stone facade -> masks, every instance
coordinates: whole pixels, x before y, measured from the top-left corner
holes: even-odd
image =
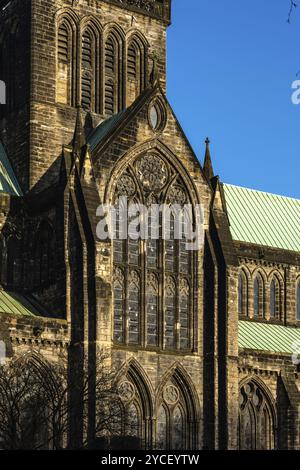
[[[267,287],[276,271],[280,287],[280,316],[273,320],[267,315],[255,319],[252,287],[248,292],[246,320],[299,326],[296,317],[296,287],[300,272],[300,253],[275,250],[232,241],[221,182],[213,175],[208,146],[204,167],[200,165],[166,98],[166,30],[170,20],[171,0],[120,1],[114,0],[14,0],[4,9],[7,2],[0,0],[1,78],[8,84],[8,95],[14,96],[1,111],[1,138],[24,193],[23,198],[0,194],[0,281],[3,289],[32,296],[45,308],[44,318],[18,319],[6,314],[2,316],[0,332],[12,357],[27,351],[38,351],[48,360],[58,361],[61,351],[80,345],[79,362],[85,354],[92,359],[102,347],[108,350],[113,364],[120,370],[120,381],[138,422],[138,436],[143,447],[183,449],[300,448],[298,410],[300,401],[298,372],[287,355],[244,350],[238,346],[239,302],[239,277],[242,269],[251,287],[257,270],[265,281],[264,307],[267,311],[270,300]],[[188,267],[182,268],[180,246],[171,247],[159,241],[159,261],[151,267],[147,246],[139,245],[137,261],[130,261],[130,245],[117,261],[115,245],[107,241],[98,241],[96,210],[101,203],[114,203],[121,194],[145,201],[152,197],[160,203],[180,196],[203,209],[204,244],[189,260]],[[139,320],[136,334],[134,319],[130,316],[131,288],[134,278]],[[157,311],[154,329],[149,329],[148,296],[151,287]],[[184,314],[182,285],[189,289],[187,328],[181,318]],[[72,437],[80,443],[80,430],[72,429]],[[118,289],[122,291],[122,306],[117,308]],[[11,69],[16,66],[18,79],[11,77]],[[127,306],[117,323],[118,308],[123,309]],[[118,288],[116,273],[123,279]]]

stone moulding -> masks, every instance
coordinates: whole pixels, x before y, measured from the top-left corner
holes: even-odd
[[[125,8],[129,8],[137,12],[149,15],[154,17],[165,21],[170,22],[170,1],[160,2],[156,0],[103,0],[106,2],[115,4]]]

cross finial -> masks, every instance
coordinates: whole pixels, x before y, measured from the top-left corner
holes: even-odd
[[[207,137],[205,141],[206,147],[204,163],[203,169],[208,181],[212,181],[211,180],[214,176],[214,172],[211,159],[210,150],[210,146],[209,148],[210,141],[208,137]]]

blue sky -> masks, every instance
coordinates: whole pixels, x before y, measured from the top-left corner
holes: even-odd
[[[189,139],[199,158],[203,159],[205,137],[209,135],[215,171],[224,182],[289,196],[300,198],[300,105],[296,106],[291,103],[291,86],[300,68],[300,7],[295,11],[291,25],[287,23],[290,0],[173,0],[173,22],[168,31],[168,97]]]

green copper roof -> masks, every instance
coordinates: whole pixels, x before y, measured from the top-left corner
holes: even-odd
[[[231,233],[234,240],[247,242],[270,247],[300,252],[300,200],[290,198],[231,185],[223,184],[228,214],[231,226]]]
[[[300,341],[300,328],[281,326],[283,325],[277,325],[262,323],[258,323],[247,321],[239,321],[238,344],[240,348],[277,353],[281,353],[292,354],[299,349]]]
[[[117,114],[112,116],[112,117],[107,119],[98,125],[91,134],[88,139],[88,143],[90,144],[92,150],[94,150],[97,146],[121,120],[123,116],[126,111],[126,109],[124,109],[124,110]]]
[[[0,313],[6,313],[15,315],[20,316],[43,316],[43,312],[41,307],[36,304],[36,302],[17,293],[0,290]]]
[[[19,185],[6,153],[4,147],[0,141],[0,192],[8,194],[15,196],[23,196],[22,191]]]

